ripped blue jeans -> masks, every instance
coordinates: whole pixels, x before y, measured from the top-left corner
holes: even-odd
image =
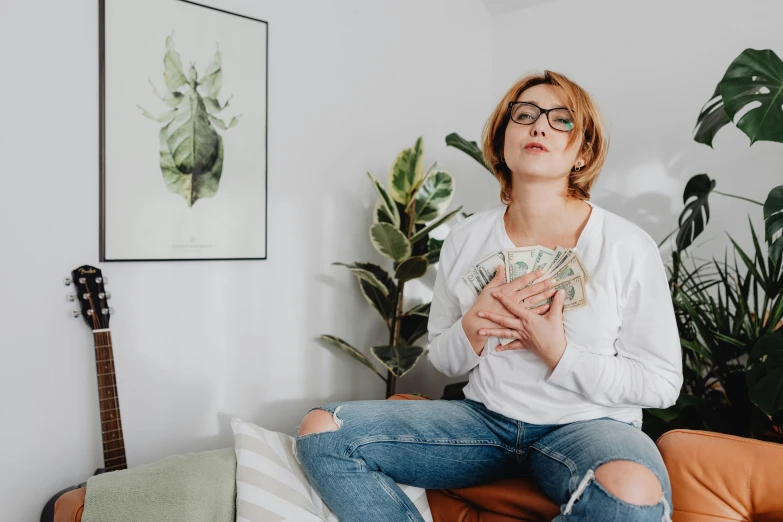
[[[396,483],[431,489],[463,488],[511,477],[532,477],[546,495],[562,508],[553,522],[662,522],[670,522],[671,486],[662,458],[654,442],[638,428],[620,421],[604,418],[559,425],[538,425],[521,422],[488,410],[482,403],[465,399],[456,401],[436,400],[389,400],[333,402],[317,408],[331,413],[338,427],[333,431],[316,432],[294,437],[294,451],[317,492],[341,522],[424,522],[417,509]],[[601,464],[617,460],[629,460],[645,465],[659,479],[664,495],[655,505],[635,505],[617,498],[595,479],[594,472]]]

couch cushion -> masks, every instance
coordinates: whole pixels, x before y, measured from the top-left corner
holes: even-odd
[[[783,520],[783,499],[780,474],[783,469],[783,445],[746,438],[704,431],[679,429],[664,433],[658,440],[657,445],[663,457],[672,485],[674,513],[673,518],[674,522],[775,521]]]
[[[270,431],[237,418],[232,418],[231,423],[235,438],[235,447],[237,464],[236,477],[237,495],[236,502],[237,522],[270,522],[287,520],[336,522],[337,518],[323,502],[312,486],[293,453],[294,438],[283,433]],[[432,522],[426,491],[420,488],[397,484],[419,510],[425,521]]]

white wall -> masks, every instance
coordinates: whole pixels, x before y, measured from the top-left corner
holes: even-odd
[[[682,195],[687,180],[702,172],[717,180],[716,190],[764,201],[769,190],[783,182],[780,173],[781,143],[759,142],[750,147],[748,137],[731,124],[717,133],[713,150],[692,140],[692,132],[702,106],[708,100],[731,62],[746,48],[771,49],[783,57],[778,21],[783,17],[783,3],[766,0],[740,2],[705,0],[680,1],[660,0],[653,2],[613,0],[551,0],[494,19],[494,40],[493,97],[499,98],[520,74],[531,69],[548,69],[564,73],[592,93],[602,108],[612,130],[609,158],[593,190],[593,201],[641,225],[659,242],[675,227],[683,206]],[[707,242],[696,252],[702,256],[723,258],[724,249],[730,244],[726,231],[745,248],[752,248],[748,212],[763,242],[763,218],[760,206],[714,194],[710,197],[711,221],[696,243]]]
[[[308,408],[332,400],[384,398],[384,383],[364,367],[314,340],[321,332],[338,335],[362,348],[385,343],[385,326],[360,296],[354,277],[331,262],[371,260],[388,266],[369,244],[368,232],[375,196],[364,172],[384,180],[397,153],[424,135],[426,165],[436,160],[457,177],[456,203],[473,212],[497,201],[492,179],[463,154],[443,144],[447,133],[477,134],[491,106],[491,18],[479,0],[412,0],[388,2],[211,0],[210,5],[269,21],[269,231],[267,260],[238,262],[103,263],[116,310],[111,322],[128,461],[134,467],[170,454],[232,445],[228,417],[240,415],[273,429],[292,433]],[[3,275],[0,378],[0,520],[18,522],[37,520],[44,501],[57,490],[84,480],[102,463],[92,338],[83,321],[72,319],[62,279],[73,267],[98,261],[98,1],[1,1],[0,7],[2,130],[1,148],[3,188],[0,192],[0,271]],[[398,391],[420,392],[439,397],[446,382],[426,361],[399,383]]]

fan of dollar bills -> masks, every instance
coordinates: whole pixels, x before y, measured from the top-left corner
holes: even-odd
[[[477,263],[464,275],[464,280],[477,296],[494,276],[498,265],[505,266],[505,279],[507,283],[531,272],[543,269],[545,273],[527,285],[529,286],[550,278],[556,280],[555,288],[566,290],[565,311],[586,305],[585,285],[588,280],[588,275],[576,249],[564,249],[558,246],[556,251],[537,245],[503,250],[493,253]],[[535,307],[552,302],[550,298]]]
[[[564,312],[585,306],[587,302],[585,287],[588,280],[588,275],[576,249],[558,247],[554,250],[537,245],[503,250],[493,253],[474,265],[464,276],[464,280],[477,296],[495,275],[498,265],[505,266],[505,279],[507,283],[533,271],[544,269],[545,273],[527,285],[531,285],[547,279],[556,279],[556,284],[552,287],[565,290]],[[552,302],[551,297],[530,308],[536,308]],[[502,344],[507,344],[514,339],[502,339]],[[527,298],[534,302],[536,298]]]

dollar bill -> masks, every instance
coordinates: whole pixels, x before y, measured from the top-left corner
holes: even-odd
[[[539,246],[534,252],[534,256],[533,265],[532,271],[536,271],[540,269],[546,270],[551,264],[554,258],[555,251],[544,247]]]
[[[552,269],[533,282],[536,283],[550,278],[554,279],[558,282],[578,274],[583,275],[583,279],[586,284],[588,281],[588,275],[582,263],[581,259],[576,251],[572,251],[558,266]]]
[[[524,247],[504,250],[506,264],[505,262],[506,274],[506,281],[510,282],[528,273],[533,271],[534,257],[536,251],[538,247]]]
[[[463,280],[467,283],[475,295],[479,295],[485,286],[495,277],[498,265],[505,266],[505,256],[503,251],[499,251],[491,254],[472,266],[463,276]]]

